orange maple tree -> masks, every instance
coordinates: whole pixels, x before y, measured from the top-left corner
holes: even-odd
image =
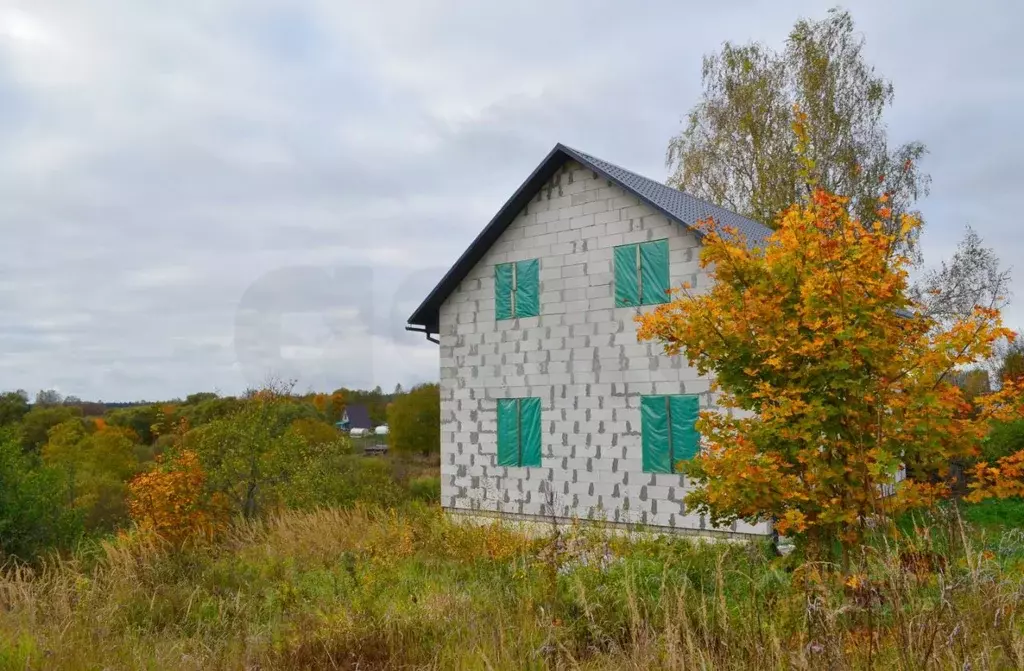
[[[970,491],[966,498],[970,502],[979,502],[988,498],[1001,498],[1024,497],[1024,450],[997,459],[994,464],[983,462],[975,464],[971,472]],[[1024,415],[1024,378],[1004,378],[1000,392],[980,398],[979,403],[984,409],[986,415],[1003,422],[1019,419]]]
[[[971,491],[966,498],[972,502],[978,502],[991,497],[1001,498],[1024,497],[1024,450],[1001,458],[993,465],[983,462],[976,465],[973,472],[973,479],[970,486]]]
[[[978,306],[970,316],[946,328],[921,313],[908,295],[908,259],[900,253],[921,223],[907,214],[894,226],[883,194],[877,222],[853,220],[846,199],[811,186],[807,196],[781,216],[777,228],[761,249],[751,249],[738,231],[706,221],[699,225],[703,237],[700,264],[713,280],[707,288],[675,290],[672,301],[638,318],[638,338],[662,342],[667,355],[684,354],[700,374],[713,374],[717,403],[726,412],[704,411],[698,423],[704,447],[695,459],[680,465],[697,486],[686,498],[686,504],[720,524],[739,519],[772,520],[780,533],[793,535],[819,551],[838,539],[844,552],[861,541],[867,522],[911,508],[930,505],[949,492],[945,476],[951,459],[974,456],[992,417],[1008,407],[1008,395],[989,394],[975,413],[950,373],[989,356],[996,340],[1013,337],[996,310]],[[907,479],[892,487],[899,469],[906,467]],[[800,143],[807,143],[799,122],[795,128]]]

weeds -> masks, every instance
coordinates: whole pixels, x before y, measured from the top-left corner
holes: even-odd
[[[848,578],[827,564],[801,563],[797,556],[778,557],[761,545],[711,544],[639,534],[608,536],[584,527],[565,528],[548,538],[530,539],[497,522],[482,526],[454,523],[433,508],[414,504],[398,510],[367,506],[282,513],[268,519],[236,523],[218,543],[176,549],[130,534],[69,559],[54,559],[35,568],[11,565],[0,576],[0,669],[98,668],[243,669],[498,669],[565,668],[595,669],[896,668],[1019,668],[1024,662],[1024,634],[1019,617],[1024,589],[1020,532],[976,533],[956,515],[917,521],[899,537],[864,547]]]

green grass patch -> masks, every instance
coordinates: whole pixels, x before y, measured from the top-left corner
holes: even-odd
[[[962,508],[962,513],[965,520],[971,524],[989,529],[999,529],[1024,528],[1024,499],[1016,498],[1006,499],[988,499],[976,504],[965,504]]]

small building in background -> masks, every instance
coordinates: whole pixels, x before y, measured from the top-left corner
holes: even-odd
[[[373,428],[368,410],[364,405],[348,405],[344,410],[340,421],[335,424],[340,430],[348,432],[353,435],[360,435],[371,431]]]

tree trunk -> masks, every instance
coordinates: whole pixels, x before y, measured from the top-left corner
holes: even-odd
[[[258,485],[255,483],[250,483],[247,489],[244,502],[243,503],[243,516],[247,519],[251,519],[255,517],[257,512],[256,497],[256,493]]]

